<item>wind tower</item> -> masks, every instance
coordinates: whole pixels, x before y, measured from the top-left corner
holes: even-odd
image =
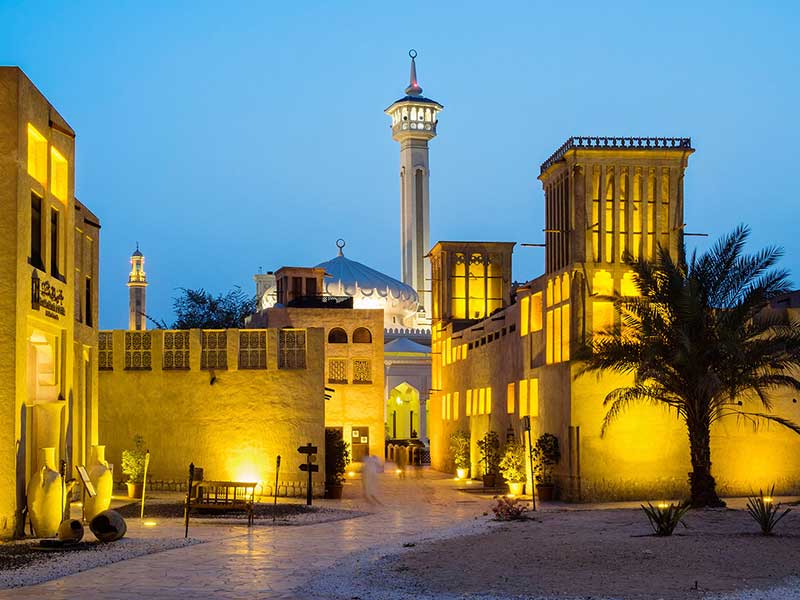
[[[145,316],[146,306],[146,288],[148,284],[143,267],[144,263],[144,255],[140,252],[138,242],[136,248],[130,259],[131,265],[131,270],[127,284],[129,288],[129,330],[146,330],[146,320]]]
[[[397,100],[384,111],[392,120],[392,136],[400,145],[401,255],[402,282],[416,289],[425,312],[425,319],[428,323],[431,316],[430,263],[424,259],[430,247],[429,230],[429,163],[428,142],[436,136],[437,116],[444,106],[433,100],[422,96],[422,90],[417,80],[415,60],[417,52],[413,49],[408,52],[411,59],[409,86],[405,89],[405,96]]]

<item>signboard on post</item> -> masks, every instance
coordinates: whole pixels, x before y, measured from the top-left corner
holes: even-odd
[[[96,491],[94,487],[86,470],[85,466],[79,465],[76,469],[83,484],[87,495],[91,498],[96,495]]]
[[[319,467],[316,463],[317,457],[316,459],[317,447],[309,442],[307,445],[298,447],[297,451],[301,454],[306,454],[306,463],[299,466],[300,470],[308,473],[307,492],[307,505],[312,506],[312,474],[319,471]]]

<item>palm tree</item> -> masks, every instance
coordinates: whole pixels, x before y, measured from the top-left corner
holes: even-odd
[[[800,389],[797,373],[800,366],[800,324],[790,321],[786,313],[768,309],[770,300],[790,290],[787,271],[773,268],[783,251],[772,246],[750,256],[742,253],[750,228],[741,226],[720,240],[706,254],[673,260],[667,249],[659,248],[657,261],[625,259],[632,268],[639,296],[613,298],[622,325],[593,335],[580,353],[585,362],[579,373],[610,371],[633,375],[633,385],[613,389],[604,400],[607,411],[601,428],[601,437],[617,417],[633,404],[644,403],[673,409],[686,424],[689,440],[692,470],[690,475],[691,503],[694,507],[722,506],[711,471],[710,425],[729,416],[755,425],[774,421],[800,434],[800,426],[772,413],[771,394],[781,387]]]

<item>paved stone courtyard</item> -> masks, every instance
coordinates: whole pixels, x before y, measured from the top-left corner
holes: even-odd
[[[366,503],[361,497],[360,481],[356,480],[345,486],[345,498],[341,501],[314,501],[322,505],[364,511],[371,514],[347,520],[303,526],[257,526],[248,531],[247,526],[200,523],[191,523],[190,536],[207,542],[192,546],[145,556],[93,569],[34,586],[1,591],[0,598],[64,600],[79,598],[105,599],[174,598],[207,598],[222,599],[259,598],[299,600],[307,596],[295,590],[348,554],[396,542],[398,547],[434,530],[452,526],[483,514],[489,505],[485,498],[457,492],[459,485],[449,476],[426,470],[415,473],[412,469],[404,481],[388,470],[381,478],[381,505]],[[128,535],[134,537],[183,537],[182,523],[178,520],[162,520],[154,527],[144,527],[135,519],[130,519]]]

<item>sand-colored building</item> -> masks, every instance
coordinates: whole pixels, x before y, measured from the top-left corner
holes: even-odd
[[[0,408],[5,416],[0,421],[0,538],[22,533],[27,481],[39,467],[41,448],[55,448],[56,463],[64,460],[67,477],[75,477],[74,467],[86,462],[91,445],[98,443],[97,414],[97,322],[99,219],[74,197],[75,132],[18,67],[0,67],[0,270],[0,345],[6,358],[0,363]]]
[[[498,244],[440,243],[432,249],[433,293],[433,388],[437,391],[430,415],[432,461],[435,468],[452,469],[447,444],[453,430],[470,431],[473,443],[473,474],[480,473],[474,443],[488,431],[521,433],[521,417],[531,416],[534,437],[546,431],[559,437],[562,455],[558,470],[562,497],[577,499],[680,496],[688,489],[689,454],[684,424],[661,408],[635,406],[600,437],[605,394],[627,381],[617,376],[577,376],[578,365],[570,354],[591,332],[604,329],[619,319],[608,296],[637,294],[631,273],[622,258],[626,250],[636,257],[653,257],[659,243],[676,257],[684,230],[683,176],[693,149],[688,138],[571,138],[541,166],[540,179],[545,191],[545,274],[511,291],[507,276],[510,271],[510,244],[507,267],[498,260],[497,283],[489,281],[491,267],[484,257]],[[733,421],[716,423],[712,431],[713,469],[722,494],[747,493],[775,483],[785,492],[800,486],[800,437],[775,426],[756,432]],[[800,408],[788,390],[776,398],[774,411],[796,421],[800,418]]]
[[[350,444],[351,460],[359,464],[367,454],[383,457],[384,451],[384,348],[383,331],[385,315],[383,310],[378,308],[353,308],[353,296],[319,294],[324,288],[324,276],[333,279],[321,266],[308,268],[284,267],[275,272],[277,283],[277,303],[253,316],[248,325],[280,328],[289,327],[321,327],[324,332],[324,376],[326,391],[324,422],[326,428],[341,430],[344,440]]]

